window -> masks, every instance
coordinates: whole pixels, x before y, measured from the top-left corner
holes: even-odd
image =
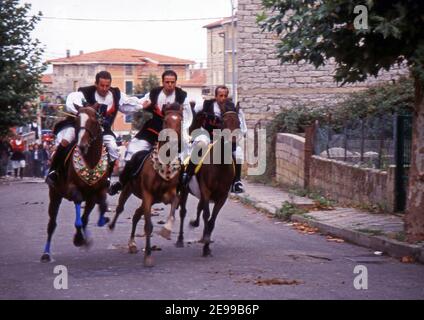
[[[128,76],[132,76],[133,74],[133,66],[131,65],[125,65],[125,75]]]
[[[168,70],[172,70],[172,66],[167,64],[164,65],[164,69],[165,71]]]
[[[79,87],[78,82],[79,81],[73,81],[73,91],[77,91],[78,87]]]
[[[132,95],[133,93],[133,81],[125,81],[125,93],[129,95]]]

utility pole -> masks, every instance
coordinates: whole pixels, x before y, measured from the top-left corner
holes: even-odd
[[[231,38],[232,42],[231,44],[232,48],[232,94],[233,102],[237,104],[236,98],[237,100],[236,93],[236,88],[235,69],[235,18],[234,16],[235,8],[234,4],[235,0],[231,0],[231,16],[232,36]]]

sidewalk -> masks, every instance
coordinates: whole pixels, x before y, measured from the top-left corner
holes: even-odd
[[[424,263],[424,242],[418,245],[414,245],[400,241],[404,236],[403,230],[404,224],[401,216],[390,214],[378,214],[370,213],[351,208],[341,208],[337,207],[333,210],[319,211],[310,211],[303,215],[296,214],[291,216],[291,221],[296,222],[304,223],[319,230],[323,234],[334,236],[355,244],[373,249],[384,253],[396,258],[413,257],[415,261]],[[285,201],[295,204],[298,207],[309,210],[315,206],[313,200],[302,197],[294,196],[278,188],[243,181],[245,188],[245,193],[239,194],[231,194],[231,198],[240,200],[244,204],[250,205],[269,214],[276,214],[282,206]]]

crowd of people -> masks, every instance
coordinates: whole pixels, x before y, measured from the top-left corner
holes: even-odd
[[[0,177],[10,176],[23,179],[23,177],[34,177],[45,178],[50,164],[50,160],[53,152],[53,145],[45,142],[41,143],[28,143],[23,139],[21,135],[17,134],[11,138],[3,137],[1,138],[0,147]]]
[[[246,128],[243,112],[236,107],[229,97],[229,89],[224,86],[218,86],[215,91],[215,98],[204,101],[203,105],[196,106],[187,96],[187,92],[176,86],[177,74],[171,70],[166,70],[162,76],[162,86],[153,89],[141,99],[127,96],[118,89],[111,86],[112,78],[110,72],[102,71],[96,74],[95,85],[80,88],[67,96],[66,111],[70,116],[56,125],[54,132],[56,139],[52,144],[47,143],[27,145],[19,134],[11,139],[1,138],[0,156],[1,162],[0,176],[11,175],[21,179],[25,176],[45,178],[47,183],[54,187],[65,162],[66,157],[76,136],[74,121],[79,109],[85,105],[99,105],[98,113],[102,116],[103,142],[107,149],[109,162],[109,173],[116,172],[118,162],[120,169],[119,181],[110,187],[109,191],[111,195],[118,193],[134,174],[139,156],[132,156],[136,154],[146,156],[158,140],[159,133],[162,129],[162,108],[168,104],[177,103],[182,106],[183,117],[182,130],[183,139],[188,142],[189,136],[188,129],[193,120],[193,114],[203,112],[207,114],[211,123],[219,123],[224,112],[230,111],[237,112],[243,134]],[[150,111],[153,117],[144,124],[135,137],[127,143],[121,143],[112,130],[113,124],[118,111],[130,114],[142,109]],[[241,182],[241,163],[244,156],[239,148],[233,150],[233,157],[235,165],[235,177],[233,187],[234,192],[243,192],[243,186]],[[183,184],[187,184],[193,174],[190,165],[183,176]]]

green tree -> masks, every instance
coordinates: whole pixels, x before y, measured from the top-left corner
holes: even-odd
[[[262,0],[266,11],[258,16],[258,22],[264,30],[277,33],[280,39],[277,49],[281,62],[298,62],[303,60],[318,67],[327,63],[330,58],[334,59],[336,66],[334,79],[342,84],[363,81],[369,76],[377,76],[380,69],[388,70],[394,65],[404,63],[409,69],[414,80],[415,92],[415,101],[413,129],[412,155],[405,222],[407,236],[410,241],[424,241],[424,72],[424,2],[411,0],[369,0],[365,1],[351,0]]]
[[[145,93],[149,92],[154,88],[160,86],[160,82],[158,77],[157,76],[153,74],[149,74],[148,78],[142,80],[142,92],[140,93]]]
[[[30,34],[39,20],[41,13],[35,16],[29,17],[30,4],[26,4],[20,5],[18,0],[1,0],[0,3],[0,136],[6,135],[11,127],[23,125],[29,122],[35,115],[32,105],[28,103],[38,96],[42,72],[45,70],[45,65],[41,63],[41,58],[43,51],[39,46],[40,44],[38,40],[32,40]]]

